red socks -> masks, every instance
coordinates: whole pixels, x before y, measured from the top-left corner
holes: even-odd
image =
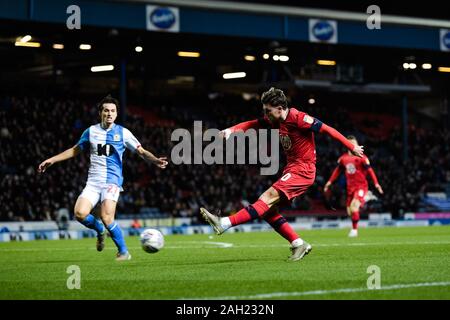
[[[258,200],[253,204],[247,207],[242,209],[235,214],[229,217],[231,222],[232,226],[234,226],[245,223],[251,220],[264,216],[264,220],[268,223],[282,236],[291,243],[295,240],[299,239],[299,235],[295,232],[291,226],[284,217],[274,210],[273,212],[268,212],[270,208],[262,200]]]
[[[358,223],[360,218],[359,213],[359,211],[354,211],[356,212],[353,212],[351,217],[352,221],[352,225],[353,229],[357,229],[358,227]]]
[[[278,213],[275,211],[273,212],[269,212],[264,218],[265,221],[271,225],[274,229],[276,231],[283,237],[291,243],[295,240],[299,238],[299,235],[295,232],[291,226],[284,217],[283,217]]]
[[[232,225],[233,226],[245,223],[249,221],[260,217],[264,215],[269,209],[269,208],[266,203],[265,203],[261,200],[257,200],[254,204],[250,205],[247,207],[242,209],[235,214],[229,217],[230,220]]]

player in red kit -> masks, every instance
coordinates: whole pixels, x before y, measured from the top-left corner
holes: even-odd
[[[369,174],[376,188],[380,194],[384,194],[373,169],[371,168],[369,159],[365,155],[362,157],[357,157],[349,152],[342,155],[338,160],[338,164],[324,188],[324,192],[327,192],[332,183],[339,177],[341,170],[345,172],[347,183],[347,198],[346,205],[348,214],[351,218],[352,222],[352,228],[349,234],[349,237],[356,237],[358,234],[358,223],[360,215],[360,210],[364,205],[365,201],[365,197],[368,191],[368,183],[366,177],[367,174]],[[359,144],[354,136],[348,136],[347,139],[351,141],[356,146]]]
[[[256,202],[242,209],[232,216],[220,218],[204,208],[199,209],[201,213],[214,229],[217,234],[221,234],[229,228],[259,218],[263,219],[291,244],[291,252],[290,261],[296,261],[301,259],[312,250],[312,246],[299,237],[283,216],[278,212],[278,205],[281,200],[291,201],[296,197],[302,194],[314,183],[316,171],[316,155],[314,137],[314,133],[326,133],[343,144],[357,156],[362,157],[364,147],[353,144],[337,131],[311,116],[292,107],[288,108],[287,99],[282,90],[273,88],[262,94],[261,100],[265,117],[260,119],[243,122],[220,132],[226,140],[232,132],[245,131],[249,129],[269,128],[278,129],[281,143],[287,158],[287,164],[284,169],[282,177],[263,193]]]

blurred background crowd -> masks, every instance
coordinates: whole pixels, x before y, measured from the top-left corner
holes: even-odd
[[[73,207],[86,182],[90,155],[86,151],[74,159],[54,165],[44,174],[38,174],[36,170],[40,162],[74,145],[85,129],[99,121],[95,102],[69,99],[5,96],[0,99],[0,204],[0,220],[25,221],[52,220],[57,211],[63,209],[72,213]],[[389,212],[400,218],[405,212],[436,211],[440,209],[426,201],[426,194],[445,191],[450,183],[450,136],[448,131],[431,122],[416,128],[413,121],[408,128],[409,159],[403,159],[400,119],[386,108],[373,112],[366,108],[363,114],[345,105],[298,105],[294,95],[291,104],[339,130],[345,135],[351,134],[356,136],[365,149],[385,194],[378,194],[370,181],[371,196],[364,211]],[[124,189],[118,204],[118,216],[153,214],[176,217],[197,217],[199,206],[220,209],[226,214],[230,214],[251,203],[279,177],[284,161],[280,147],[282,163],[278,175],[262,176],[257,165],[175,165],[171,163],[165,171],[151,166],[129,151],[124,154]],[[185,128],[192,131],[194,120],[202,121],[203,129],[212,128],[223,129],[237,123],[261,117],[262,111],[258,97],[246,99],[236,95],[208,95],[157,101],[149,108],[130,106],[123,124],[133,133],[144,147],[158,156],[170,156],[172,148],[177,142],[171,141],[171,133],[178,128]],[[339,143],[322,134],[316,134],[317,160],[316,183],[302,196],[284,209],[294,214],[321,213],[330,217],[336,214],[329,210],[331,205],[342,212],[345,208],[345,178],[342,174],[329,193],[324,196],[323,187],[336,165],[337,159],[345,150]]]

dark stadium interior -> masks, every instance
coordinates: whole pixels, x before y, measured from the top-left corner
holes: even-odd
[[[127,96],[126,116],[121,120],[149,150],[169,156],[173,144],[170,139],[171,130],[181,127],[191,129],[194,120],[201,120],[209,127],[225,128],[229,125],[261,116],[259,93],[273,85],[281,87],[291,96],[294,105],[340,130],[344,134],[355,134],[364,146],[385,192],[384,196],[368,203],[365,212],[390,212],[398,218],[407,212],[440,210],[425,200],[427,192],[450,192],[450,145],[448,103],[449,74],[430,70],[403,70],[403,62],[443,65],[448,61],[448,53],[427,50],[323,44],[225,36],[157,33],[135,30],[83,26],[82,30],[69,31],[64,26],[46,23],[9,22],[0,26],[0,132],[1,150],[0,220],[50,220],[57,209],[64,207],[70,210],[84,185],[88,156],[82,155],[81,160],[53,166],[46,175],[37,175],[36,169],[40,161],[75,144],[85,127],[98,122],[95,105],[103,96],[110,93],[117,97],[120,93],[120,64],[126,60]],[[199,206],[221,208],[228,213],[236,212],[245,202],[253,202],[277,177],[260,177],[256,167],[238,166],[171,166],[163,172],[138,160],[135,155],[127,154],[132,160],[124,164],[125,190],[119,204],[119,215],[154,214],[196,217]],[[335,184],[330,201],[339,209],[335,214],[326,207],[322,189],[343,149],[326,137],[317,135],[318,170],[316,182],[306,195],[297,200],[285,211],[291,215],[314,213],[330,218],[343,216],[345,207],[345,194],[340,187],[346,183],[342,178]],[[361,92],[361,85],[371,83],[431,86],[431,92],[399,93],[392,91],[378,91]],[[15,47],[12,39],[30,33],[43,44],[40,48]],[[402,105],[407,97],[408,104],[408,158],[404,156]],[[295,80],[332,81],[333,89],[295,85]],[[243,80],[228,81],[221,78],[222,72],[245,71],[249,75]],[[283,63],[261,59],[263,53],[289,55],[289,62]],[[115,64],[116,68],[110,72],[95,74],[90,72],[91,65]],[[179,58],[176,54],[180,50],[201,52],[200,59]],[[339,64],[334,67],[316,65],[318,59],[336,60]],[[92,43],[92,50],[85,52],[78,50],[79,43]],[[432,18],[446,18],[446,10],[434,10]],[[53,50],[51,43],[66,42],[64,50]],[[411,5],[404,13],[413,15],[420,12]],[[245,61],[243,55],[254,55],[257,61]],[[138,54],[134,49],[139,44],[145,49]],[[355,9],[339,3],[340,10]],[[311,1],[302,3],[305,7],[316,4]],[[393,6],[389,13],[400,14]],[[313,97],[315,104],[308,104]]]

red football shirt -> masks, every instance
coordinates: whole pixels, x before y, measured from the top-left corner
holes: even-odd
[[[314,136],[314,132],[320,130],[319,121],[305,113],[294,108],[290,108],[286,119],[279,124],[279,128],[280,141],[287,158],[287,164],[286,168],[299,165],[308,164],[316,164],[316,154]]]
[[[229,128],[232,132],[240,130],[246,131],[251,128],[257,129],[263,127],[270,127],[275,129],[279,129],[280,142],[287,157],[287,165],[285,169],[289,169],[297,171],[307,171],[315,175],[316,154],[314,136],[314,132],[319,132],[323,123],[309,115],[294,108],[289,108],[286,119],[277,125],[272,124],[267,117],[261,119],[244,122]]]
[[[347,190],[360,189],[368,189],[368,183],[366,177],[370,164],[369,159],[365,155],[361,158],[354,155],[349,155],[347,152],[338,159],[338,163],[344,171],[347,181]]]

